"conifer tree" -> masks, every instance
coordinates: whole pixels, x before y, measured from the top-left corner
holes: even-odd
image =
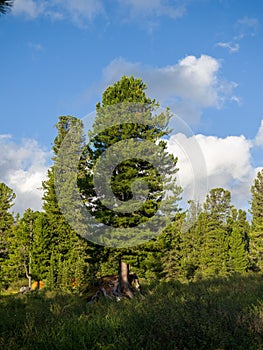
[[[0,284],[7,286],[9,282],[9,275],[8,277],[9,272],[7,268],[8,264],[9,256],[11,247],[10,246],[10,241],[12,237],[13,233],[14,222],[14,218],[10,210],[14,204],[13,202],[16,196],[12,189],[3,183],[0,183]]]
[[[54,243],[52,239],[52,232],[51,232],[47,215],[45,212],[35,212],[35,218],[33,224],[33,253],[32,266],[31,268],[33,279],[37,281],[45,280],[47,276],[49,270],[51,255],[52,250],[53,252],[53,247]]]
[[[55,258],[55,254],[53,251],[51,255],[49,267],[46,280],[46,285],[49,289],[53,290],[56,289],[57,285],[57,279],[58,259]]]
[[[184,227],[184,219],[185,219],[184,215],[180,213],[176,215],[173,221],[163,232],[160,238],[164,241],[162,252],[162,256],[163,274],[165,278],[170,280],[177,279],[184,279],[182,265],[182,261],[184,252],[182,250],[183,232],[182,228]]]
[[[53,149],[54,153],[54,165],[48,170],[48,179],[43,183],[44,193],[43,199],[44,203],[43,207],[45,211],[45,219],[47,221],[49,236],[46,236],[46,245],[48,245],[48,255],[51,261],[45,273],[48,275],[49,285],[54,287],[57,279],[61,281],[61,275],[66,274],[58,269],[61,268],[65,269],[73,255],[74,249],[82,250],[78,254],[83,254],[86,265],[88,265],[92,254],[94,255],[95,248],[94,244],[89,243],[77,234],[72,228],[62,213],[60,206],[64,204],[63,201],[69,201],[71,197],[66,195],[71,191],[72,184],[67,176],[63,178],[63,174],[66,173],[65,169],[61,169],[57,163],[60,148],[70,130],[75,127],[82,129],[83,127],[82,122],[77,118],[70,116],[61,116],[56,126],[58,133],[54,141]],[[56,189],[55,186],[55,170],[61,171],[62,187],[65,194],[62,201],[58,202]],[[73,263],[79,264],[77,257]],[[76,139],[76,147],[80,146]],[[74,146],[69,145],[73,150]]]
[[[204,206],[205,217],[206,217],[203,248],[200,261],[202,273],[207,276],[220,275],[225,275],[228,271],[228,246],[229,242],[227,222],[231,214],[231,196],[230,192],[221,188],[216,188],[211,190],[206,199]]]
[[[183,279],[193,279],[195,276],[199,267],[200,261],[200,256],[202,249],[203,232],[202,230],[203,226],[202,223],[203,217],[203,213],[201,213],[202,208],[200,203],[192,201],[189,201],[189,208],[186,213],[186,217],[182,227],[181,252],[182,250],[181,268],[181,272]]]
[[[263,271],[263,169],[257,175],[251,188],[252,199],[250,212],[252,215],[252,220],[250,234],[249,244],[249,248],[250,268],[255,271]]]
[[[27,209],[22,216],[16,223],[13,231],[13,235],[10,241],[10,246],[11,250],[8,261],[9,267],[9,272],[13,277],[14,280],[27,277],[28,281],[28,287],[31,288],[32,280],[39,281],[45,279],[47,275],[48,268],[50,263],[51,237],[45,212],[35,212],[30,209]]]
[[[65,259],[69,258],[73,244],[74,239],[76,239],[76,235],[62,214],[57,199],[54,180],[54,165],[48,171],[48,179],[43,182],[44,192],[43,200],[44,200],[43,208],[47,216],[48,223],[52,237],[52,245],[51,249],[53,253],[60,255],[61,254]],[[70,116],[61,116],[56,126],[58,133],[54,141],[53,149],[54,153],[54,161],[56,161],[60,146],[72,126],[80,122],[78,119]]]
[[[229,248],[229,271],[232,272],[245,273],[248,267],[248,243],[249,225],[246,218],[246,212],[242,210],[236,210],[234,207],[232,210],[232,217],[230,220],[230,225]]]
[[[111,179],[111,187],[117,203],[124,203],[133,198],[132,188],[134,179],[146,181],[148,186],[148,197],[139,210],[135,210],[127,214],[120,211],[111,210],[101,202],[101,197],[97,195],[93,185],[93,172],[97,161],[103,152],[119,141],[128,140],[132,138],[138,140],[156,142],[169,133],[167,125],[170,116],[168,112],[156,116],[152,114],[159,104],[147,97],[145,93],[146,85],[139,79],[123,76],[121,80],[108,87],[103,94],[101,103],[97,103],[97,114],[90,135],[91,141],[86,150],[85,155],[88,169],[86,177],[79,184],[86,207],[97,221],[117,229],[112,231],[109,240],[112,246],[118,245],[123,237],[118,236],[118,228],[129,228],[134,227],[134,232],[137,225],[145,222],[155,214],[163,194],[163,190],[160,176],[152,164],[144,160],[132,158],[127,154],[127,160],[120,162],[113,171]],[[153,265],[152,261],[159,261],[158,254],[151,252],[146,255],[147,248],[144,244],[138,247],[117,249],[105,248],[105,257],[114,255],[117,262],[117,256],[121,256],[121,263],[131,263],[135,266],[139,256],[146,256],[146,265]],[[167,167],[167,176],[171,178],[176,172],[176,159],[165,151],[166,145],[165,141],[160,141],[159,146],[164,152],[164,168],[168,160],[173,164],[172,168]],[[113,111],[117,114],[123,112],[122,107],[126,112],[129,108],[137,118],[138,122],[130,122],[128,112],[126,122],[118,123],[112,115]],[[171,204],[176,214],[180,190],[173,177],[171,181],[172,190],[177,192],[176,198]],[[148,125],[145,120],[152,121]],[[153,156],[158,159],[158,153]],[[145,147],[142,141],[141,148]]]

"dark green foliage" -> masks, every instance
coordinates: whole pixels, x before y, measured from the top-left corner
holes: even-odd
[[[195,280],[201,278],[213,277],[217,275],[222,276],[235,273],[245,273],[248,267],[248,245],[249,225],[244,211],[235,209],[231,204],[231,199],[230,192],[220,188],[211,190],[202,209],[200,205],[191,202],[189,211],[185,214],[181,215],[181,219],[173,223],[166,231],[166,242],[168,243],[163,250],[163,265],[166,278],[172,279],[176,278],[183,281],[188,280]]]
[[[68,116],[61,116],[56,126],[58,134],[54,141],[54,166],[48,171],[48,180],[43,183],[44,190],[45,190],[43,199],[44,203],[43,207],[45,211],[45,222],[39,222],[39,225],[47,225],[48,232],[44,232],[45,236],[40,237],[41,242],[48,245],[45,250],[45,254],[48,260],[46,266],[46,270],[44,273],[48,280],[48,284],[50,288],[60,288],[64,289],[71,288],[71,282],[78,277],[77,286],[81,283],[85,277],[88,281],[90,277],[86,275],[91,261],[95,266],[94,256],[96,256],[96,248],[94,244],[88,242],[78,235],[72,228],[64,216],[59,205],[63,205],[70,199],[65,194],[60,203],[58,203],[55,185],[55,167],[57,166],[58,156],[61,145],[72,128],[76,127],[81,129],[83,126],[80,120],[74,117]],[[62,190],[67,194],[71,189],[70,179],[67,176],[62,179]],[[77,139],[72,146],[72,149],[79,146]],[[59,168],[63,176],[64,169]]]
[[[44,201],[43,208],[46,212],[51,238],[52,244],[51,251],[57,254],[61,254],[67,258],[70,254],[70,250],[72,246],[72,243],[76,235],[67,222],[62,214],[58,203],[56,194],[55,190],[54,169],[54,165],[48,172],[48,180],[43,183],[44,192],[43,201]],[[71,127],[75,125],[78,121],[77,118],[72,117],[68,116],[61,116],[56,126],[57,128],[58,134],[54,141],[54,147],[53,145],[54,155],[54,161],[56,161],[59,149],[65,137],[69,131]]]
[[[249,262],[248,259],[248,245],[249,225],[246,218],[246,211],[233,209],[232,214],[232,221],[230,227],[231,230],[229,240],[229,268],[230,272],[236,272],[243,273],[247,271]]]
[[[47,215],[43,212],[34,212],[30,209],[27,209],[24,213],[23,217],[18,220],[13,230],[13,234],[10,243],[10,252],[8,262],[8,269],[11,280],[14,281],[19,278],[23,278],[27,275],[31,277],[31,279],[39,281],[46,278],[50,263],[51,252],[53,248],[52,237],[50,230],[49,223],[47,219]]]
[[[207,196],[206,200],[204,204],[204,208],[207,215],[210,218],[217,221],[220,225],[226,223],[231,213],[231,195],[229,191],[222,188],[216,188],[211,190],[210,189],[210,193]]]
[[[4,259],[7,257],[8,253],[8,248],[7,246],[8,244],[6,239],[10,233],[11,228],[14,223],[14,219],[13,215],[9,212],[10,208],[12,207],[14,203],[13,202],[15,198],[15,194],[13,192],[9,187],[2,183],[0,183],[0,259]]]
[[[11,251],[9,257],[9,266],[10,272],[13,276],[12,280],[25,277],[27,273],[31,274],[32,267],[33,253],[34,227],[34,222],[38,214],[29,209],[25,211],[23,216],[16,224],[14,231],[13,237],[10,243],[11,245]]]
[[[97,221],[114,228],[105,244],[119,247],[126,238],[119,235],[117,228],[135,228],[145,222],[155,214],[163,194],[163,189],[160,175],[151,163],[141,159],[132,158],[127,153],[127,160],[118,163],[112,174],[111,181],[111,187],[115,197],[124,204],[132,198],[132,187],[135,180],[145,181],[149,190],[147,200],[141,205],[140,209],[127,213],[117,212],[106,207],[101,201],[94,188],[93,181],[93,172],[97,161],[104,151],[118,142],[133,139],[152,142],[154,144],[158,140],[169,133],[167,126],[170,117],[169,111],[155,116],[154,112],[158,105],[155,101],[147,97],[145,93],[146,85],[139,79],[123,76],[121,80],[108,87],[102,95],[102,102],[97,104],[97,113],[92,129],[89,134],[91,141],[84,152],[82,161],[86,162],[87,173],[81,172],[82,176],[77,180],[87,208]],[[136,242],[133,247],[128,248],[116,249],[105,247],[101,255],[100,268],[100,274],[114,273],[118,272],[118,259],[120,255],[125,262],[131,265],[132,272],[136,272],[140,276],[155,278],[160,278],[163,269],[161,259],[163,252],[157,237],[140,245]],[[177,171],[176,166],[176,158],[166,152],[166,143],[162,140],[159,145],[160,151],[164,151],[163,167],[167,163],[167,178],[174,176]],[[174,208],[174,214],[178,211],[177,203],[181,189],[176,185],[175,180],[171,180],[171,189],[178,194],[170,206]],[[136,121],[129,122],[130,114],[126,111],[132,111],[131,115],[135,115]],[[140,147],[147,153],[144,141]],[[168,165],[168,160],[173,164],[170,169]],[[157,159],[159,155],[154,153],[153,158]],[[149,231],[148,237],[155,236]],[[95,232],[96,224],[91,231]],[[128,117],[123,120],[123,115]],[[116,159],[120,156],[116,153]]]
[[[252,196],[251,207],[252,221],[249,242],[249,248],[250,266],[252,270],[259,271],[257,270],[263,271],[263,169],[260,173],[259,171],[251,189]]]
[[[92,284],[94,278],[92,268],[90,268],[90,261],[85,250],[86,247],[85,242],[79,243],[79,245],[75,245],[72,250],[70,257],[66,259],[61,255],[53,253],[51,254],[49,269],[46,278],[46,285],[48,289],[53,290],[68,291],[72,291],[79,292],[82,286],[88,284]]]
[[[205,221],[203,249],[201,255],[202,273],[207,276],[220,275],[226,275],[228,271],[228,248],[229,242],[227,222],[231,214],[231,197],[230,192],[221,188],[217,188],[211,190],[204,204]]]
[[[94,122],[93,129],[90,133],[91,142],[83,156],[86,160],[89,171],[87,173],[85,178],[79,179],[79,184],[83,197],[86,198],[86,206],[90,211],[91,215],[101,222],[112,227],[135,227],[144,222],[154,215],[158,208],[158,204],[163,193],[160,175],[149,162],[138,159],[133,159],[127,155],[128,159],[120,163],[114,170],[111,180],[111,187],[114,194],[120,201],[125,202],[132,198],[132,193],[131,188],[135,179],[146,182],[149,190],[147,199],[140,209],[129,214],[117,212],[109,209],[101,203],[100,197],[96,194],[93,183],[93,171],[99,156],[111,146],[120,141],[132,139],[155,142],[163,136],[168,134],[167,124],[169,120],[169,113],[157,116],[153,116],[153,111],[157,106],[156,102],[147,98],[145,93],[146,85],[139,79],[124,77],[122,79],[106,89],[102,97],[102,104],[97,103],[97,114]],[[117,116],[126,114],[132,108],[132,113],[137,116],[138,123],[129,122],[129,115],[127,115],[127,121],[124,123],[119,120]],[[167,160],[171,159],[174,165],[172,170],[167,168],[167,175],[174,175],[177,171],[176,166],[176,159],[171,155],[166,154]],[[160,150],[166,148],[165,141],[160,144]],[[141,142],[141,148],[145,148],[145,143]],[[173,183],[173,191],[177,184]],[[158,153],[153,156],[158,158]],[[176,201],[170,205],[175,205]],[[178,194],[181,190],[178,188]]]
[[[184,213],[177,209],[180,191],[174,180],[170,183],[177,194],[172,204],[174,211],[173,221],[157,236],[151,237],[144,244],[121,248],[103,247],[90,242],[77,234],[69,223],[75,221],[82,226],[79,216],[64,217],[61,207],[68,205],[71,199],[70,194],[73,190],[71,178],[59,156],[62,145],[69,149],[69,166],[84,142],[82,121],[70,116],[62,116],[56,126],[58,134],[54,142],[54,166],[48,171],[48,179],[44,183],[44,212],[34,212],[28,209],[21,218],[14,219],[11,210],[15,195],[9,187],[0,183],[0,286],[18,291],[21,285],[25,285],[25,275],[29,275],[35,280],[44,280],[46,289],[38,292],[0,297],[0,349],[7,349],[174,349],[261,349],[263,341],[262,275],[263,261],[263,171],[259,172],[251,189],[252,197],[251,206],[252,222],[250,227],[244,211],[232,207],[230,192],[221,188],[211,189],[203,206],[198,203],[190,202],[190,209]],[[143,208],[125,215],[108,210],[95,195],[92,171],[102,153],[117,142],[133,138],[155,142],[168,134],[169,110],[159,116],[152,124],[144,122],[153,117],[152,113],[158,104],[145,96],[146,85],[139,79],[123,77],[120,81],[107,88],[102,97],[102,102],[97,104],[97,116],[90,134],[92,141],[84,150],[77,168],[77,185],[86,206],[97,220],[114,227],[135,228],[138,223],[146,222],[156,211],[163,191],[158,171],[149,162],[134,158],[123,161],[114,169],[111,184],[115,197],[124,203],[132,198],[132,186],[134,178],[146,181],[149,188],[149,195]],[[135,297],[132,301],[122,299],[120,304],[104,299],[95,305],[89,305],[80,295],[84,285],[91,290],[97,277],[105,275],[118,273],[120,258],[132,267],[130,273],[135,273],[144,280],[144,300]],[[132,102],[143,102],[143,109],[137,110],[137,105],[130,105],[138,119],[138,123],[126,121],[120,125],[113,122],[109,107],[118,108],[118,103],[128,104]],[[172,161],[172,167],[167,167],[168,178],[176,174],[176,158],[166,153],[166,142],[161,140],[160,147],[165,153],[165,165]],[[60,173],[62,195],[58,204],[55,182],[56,168]],[[107,239],[119,243],[120,237],[114,231]],[[66,138],[72,130],[77,130],[77,137]],[[88,228],[86,237],[92,237],[93,231]],[[259,272],[258,274],[247,274],[248,269]]]
[[[46,212],[38,212],[35,218],[33,226],[33,250],[32,271],[32,275],[34,280],[44,280],[46,279],[50,264],[51,254],[54,245],[53,238],[52,234],[50,230],[49,221]]]
[[[184,219],[184,215],[178,214],[173,221],[164,231],[160,238],[161,238],[163,242],[162,257],[163,268],[165,276],[165,278],[170,280],[175,279],[179,279],[181,275],[182,271],[182,267],[181,266],[184,254],[185,253],[182,248],[183,237],[182,234],[182,228]]]
[[[103,94],[101,103],[97,103],[97,113],[92,130],[88,131],[92,142],[84,145],[85,140],[82,122],[77,118],[69,116],[61,116],[56,126],[57,135],[54,141],[54,166],[49,169],[47,181],[43,182],[44,194],[44,212],[34,212],[28,209],[20,219],[15,220],[10,211],[15,197],[13,191],[4,184],[0,184],[0,280],[2,287],[7,288],[9,284],[30,275],[34,281],[44,280],[49,288],[66,291],[72,290],[73,284],[76,291],[80,290],[82,285],[92,284],[96,278],[105,275],[118,273],[120,258],[131,266],[131,271],[140,277],[155,280],[167,280],[194,281],[202,279],[246,273],[248,269],[261,272],[263,264],[263,171],[259,172],[251,189],[252,194],[251,209],[252,218],[251,227],[247,221],[246,213],[233,207],[230,192],[222,188],[211,189],[203,206],[190,200],[190,209],[183,213],[178,208],[178,201],[181,190],[176,184],[175,180],[177,159],[166,151],[165,137],[169,136],[168,123],[170,116],[169,109],[157,115],[157,102],[145,96],[146,85],[139,79],[124,76],[121,80],[108,87]],[[144,141],[153,144],[158,143],[159,150],[151,155],[150,161],[135,157],[130,157],[130,147],[124,152],[126,158],[111,170],[110,184],[113,195],[113,204],[122,207],[133,198],[135,185],[138,180],[146,183],[148,190],[146,198],[142,189],[143,206],[128,212],[114,210],[103,203],[94,186],[94,171],[103,152],[119,142],[125,142],[131,139],[142,141],[138,148],[145,151]],[[132,244],[122,246],[122,242],[132,237],[139,223],[145,225],[155,214],[162,202],[172,209],[172,222],[162,231],[157,222],[145,231],[139,245],[137,238],[131,240]],[[161,155],[166,173],[168,186],[164,189],[161,174],[151,161]],[[112,229],[104,235],[101,241],[94,239],[99,226],[98,222],[108,225]],[[78,191],[79,203],[68,216],[63,209],[74,203],[74,191]],[[173,203],[162,199],[166,189],[174,191]],[[87,225],[81,214],[89,213],[97,221]],[[68,149],[68,163],[63,162],[62,149]],[[77,166],[72,168],[72,174],[68,169],[74,162],[75,156],[79,156]],[[159,230],[159,234],[152,234],[151,228]],[[112,152],[117,161],[120,154]],[[56,181],[59,177],[59,191]]]
[[[14,224],[14,216],[9,212],[14,203],[15,195],[11,188],[10,188],[3,183],[0,183],[0,286],[8,284],[10,277],[8,266],[9,255],[11,251],[10,242],[12,238],[13,234]]]
[[[11,0],[0,0],[0,14],[5,14],[10,10],[13,5],[13,2],[15,1]]]

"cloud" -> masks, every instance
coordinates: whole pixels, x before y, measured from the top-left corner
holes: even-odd
[[[235,38],[235,40],[240,40],[248,36],[255,36],[258,28],[258,20],[255,18],[244,17],[244,18],[238,20],[236,24],[236,27],[239,33]]]
[[[230,53],[238,52],[240,48],[240,45],[238,43],[224,42],[219,42],[215,45],[217,46],[228,49]]]
[[[0,166],[0,182],[3,182],[11,188],[16,194],[15,206],[12,208],[16,212],[23,213],[27,208],[31,208],[34,210],[41,210],[41,199],[43,194],[41,190],[42,182],[46,177],[48,166],[48,162],[50,158],[50,153],[42,149],[34,139],[24,139],[19,143],[15,143],[10,135],[0,135],[0,151],[1,155]]]
[[[44,49],[43,45],[39,44],[40,43],[35,43],[29,42],[28,45],[28,47],[32,49],[33,51],[38,52],[43,52],[44,50]]]
[[[34,19],[38,17],[44,13],[47,7],[47,2],[45,1],[22,0],[21,0],[15,0],[13,6],[13,14],[18,15],[24,15],[30,18]]]
[[[253,146],[253,141],[246,139],[243,135],[239,136],[229,136],[224,138],[220,138],[215,136],[207,136],[200,134],[194,136],[187,136],[179,133],[172,136],[168,141],[168,150],[178,157],[178,169],[179,167],[178,178],[180,183],[184,189],[184,196],[187,200],[192,199],[198,200],[202,202],[211,188],[221,187],[230,190],[232,195],[232,200],[235,205],[246,210],[250,196],[250,188],[259,169],[253,167],[251,159],[251,153]],[[193,164],[193,160],[200,165]]]
[[[69,19],[76,24],[84,26],[87,22],[89,23],[93,21],[93,19],[99,15],[104,13],[104,8],[101,1],[97,0],[73,0],[75,1],[69,0],[53,0],[54,5],[56,5],[57,9],[57,14],[60,8],[62,16]],[[50,13],[52,17],[52,10]]]
[[[139,23],[151,30],[157,25],[157,19],[161,17],[168,17],[174,19],[176,19],[184,15],[185,11],[185,6],[174,1],[170,0],[119,0],[111,1],[109,5],[104,0],[19,0],[15,0],[13,8],[13,15],[23,15],[31,19],[35,19],[41,16],[47,17],[53,20],[68,20],[80,27],[86,27],[97,17],[102,15],[106,19],[118,17],[118,21],[122,19],[123,22],[132,21],[139,21]]]
[[[238,20],[235,25],[235,30],[237,34],[233,37],[231,41],[223,41],[216,43],[216,46],[223,48],[228,49],[230,53],[238,52],[240,49],[240,43],[238,43],[246,37],[251,37],[255,36],[257,31],[258,25],[258,20],[255,18],[244,17],[244,18]]]
[[[146,17],[157,17],[166,16],[171,18],[176,19],[184,15],[186,9],[182,4],[178,5],[175,1],[159,0],[118,0],[119,4],[125,8],[127,14],[128,9],[128,14],[131,18]]]
[[[76,0],[72,1],[68,0],[52,0],[48,1],[44,0],[15,0],[13,8],[13,15],[24,15],[29,18],[34,19],[41,16],[49,17],[53,20],[60,20],[67,19],[80,26],[84,26],[92,21],[97,16],[104,13],[104,9],[101,0]]]
[[[0,142],[4,141],[4,140],[12,138],[12,135],[10,134],[0,134]]]
[[[179,181],[184,189],[184,198],[203,200],[211,188],[222,187],[231,190],[233,202],[237,207],[247,209],[250,196],[250,188],[258,170],[253,166],[252,155],[257,138],[257,143],[263,144],[263,122],[256,138],[252,141],[242,135],[238,136],[229,136],[222,138],[214,136],[198,135],[194,136],[191,132],[184,132],[184,128],[176,123],[176,118],[172,118],[172,127],[174,127],[174,134],[168,141],[168,150],[178,157]],[[222,79],[221,68],[221,61],[205,54],[199,57],[187,56],[171,66],[159,67],[145,66],[140,63],[132,62],[119,58],[112,61],[103,71],[103,88],[121,78],[122,75],[134,75],[142,78],[149,88],[147,94],[157,99],[161,104],[171,106],[171,100],[174,104],[172,109],[186,124],[198,120],[204,108],[220,108],[228,102],[240,103],[239,98],[232,94],[237,83]]]
[[[203,108],[214,107],[221,108],[227,100],[233,100],[232,93],[237,84],[234,82],[223,80],[219,76],[221,65],[219,60],[207,55],[202,55],[199,57],[191,56],[187,56],[173,65],[162,67],[157,67],[145,66],[140,63],[133,63],[120,58],[114,60],[103,70],[103,81],[101,89],[119,79],[124,75],[134,75],[142,78],[149,88],[147,92],[149,96],[156,98],[160,103],[167,104],[183,119],[188,122],[198,122]]]
[[[258,146],[263,146],[263,119],[262,121],[255,139],[255,144]]]
[[[262,168],[255,168],[252,163],[252,153],[255,148],[263,145],[263,119],[254,140],[247,139],[244,135],[236,136],[228,136],[224,138],[200,134],[194,135],[187,131],[174,133],[167,141],[168,151],[174,154],[178,159],[178,177],[179,183],[184,189],[183,197],[185,201],[191,199],[203,201],[210,189],[217,187],[222,187],[231,191],[233,204],[240,208],[247,209],[250,196],[250,188],[257,173]],[[42,149],[38,143],[32,139],[25,139],[18,143],[14,142],[11,135],[3,133],[0,137],[0,150],[1,154],[0,165],[0,182],[3,182],[13,189],[17,196],[15,204],[14,211],[22,213],[28,208],[35,210],[41,210],[42,201],[41,200],[43,194],[41,189],[42,181],[46,179],[47,171],[49,167],[51,153]]]

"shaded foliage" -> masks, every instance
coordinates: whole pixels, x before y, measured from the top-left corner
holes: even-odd
[[[0,14],[5,14],[10,11],[12,6],[13,6],[14,0],[0,0]]]
[[[169,349],[173,350],[194,349],[204,350],[211,349],[228,349],[253,350],[260,349],[263,341],[263,302],[262,274],[257,275],[237,276],[230,278],[222,278],[186,284],[175,282],[163,283],[156,285],[144,285],[143,289],[147,292],[144,299],[123,300],[118,303],[106,300],[96,304],[87,304],[85,300],[75,295],[43,291],[22,295],[0,297],[0,346],[2,350],[17,349],[101,349],[106,350],[131,349]]]

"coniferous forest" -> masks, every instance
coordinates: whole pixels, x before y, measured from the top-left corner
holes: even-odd
[[[112,182],[113,192],[119,200],[125,202],[131,198],[131,185],[134,178],[147,179],[149,189],[147,201],[143,208],[128,216],[107,210],[96,196],[92,183],[93,168],[103,151],[117,141],[135,138],[155,142],[161,139],[160,146],[172,166],[167,167],[167,174],[173,179],[170,184],[175,192],[172,221],[158,235],[141,244],[116,248],[92,242],[76,232],[64,217],[58,202],[55,189],[55,168],[61,144],[73,126],[83,128],[81,120],[72,116],[61,116],[56,124],[57,134],[53,146],[53,166],[49,169],[47,179],[43,184],[43,211],[37,212],[29,208],[21,215],[13,215],[12,210],[16,195],[6,184],[0,182],[0,349],[119,349],[123,348],[130,349],[261,349],[263,345],[263,274],[263,171],[258,173],[251,187],[251,196],[248,200],[250,220],[246,211],[236,208],[231,202],[231,193],[223,188],[212,188],[207,195],[203,204],[190,200],[188,211],[179,207],[183,189],[177,186],[175,174],[181,170],[176,167],[177,158],[166,153],[165,136],[169,135],[167,115],[161,114],[154,123],[155,127],[129,123],[114,126],[99,134],[100,127],[110,117],[105,107],[125,103],[142,103],[149,115],[158,104],[146,96],[146,86],[141,79],[124,77],[106,89],[96,107],[97,115],[90,133],[93,145],[88,145],[82,155],[77,174],[78,187],[86,208],[91,211],[98,221],[114,227],[135,227],[149,218],[155,211],[162,188],[159,175],[148,162],[132,159],[124,161],[114,171]],[[123,277],[121,293],[108,295],[107,288],[99,288],[103,277],[117,275],[121,272]],[[132,295],[125,295],[125,273],[137,276],[140,283],[140,293],[126,280],[132,291]],[[71,188],[66,178],[65,187]]]

